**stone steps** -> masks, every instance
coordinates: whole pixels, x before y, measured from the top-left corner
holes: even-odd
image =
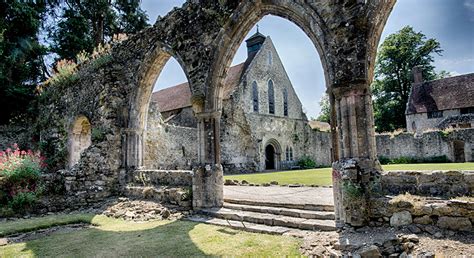
[[[200,213],[209,217],[238,222],[247,222],[255,224],[259,224],[269,226],[273,226],[306,230],[331,231],[336,230],[336,225],[334,220],[314,219],[308,219],[297,217],[278,215],[265,213],[246,211],[223,208],[212,208],[210,209],[205,209],[200,211]]]
[[[310,219],[331,220],[335,220],[335,216],[334,212],[324,211],[319,211],[296,209],[283,208],[275,207],[261,206],[247,205],[228,203],[224,203],[223,207],[226,208],[235,210],[255,212],[267,214],[279,215],[299,218]]]
[[[271,207],[278,208],[297,209],[301,210],[320,211],[334,212],[334,207],[333,205],[317,204],[307,204],[287,203],[269,202],[249,200],[224,198],[225,203],[242,205],[257,206]]]
[[[204,216],[195,215],[187,218],[190,221],[209,224],[228,227],[235,229],[251,232],[258,233],[262,233],[276,235],[281,235],[287,233],[291,233],[289,232],[296,233],[301,232],[301,230],[293,229],[285,227],[277,226],[270,226],[259,224],[252,223],[248,222],[228,220],[210,217]]]

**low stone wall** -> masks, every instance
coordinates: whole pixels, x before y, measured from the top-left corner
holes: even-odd
[[[127,185],[123,191],[126,196],[144,199],[148,199],[158,201],[165,204],[177,205],[183,208],[190,209],[192,204],[193,171],[175,170],[136,170],[131,173]]]
[[[382,172],[381,181],[382,191],[386,194],[395,195],[407,193],[424,196],[440,196],[447,197],[468,196],[472,196],[474,188],[474,171],[394,171]]]
[[[145,185],[152,185],[173,186],[183,186],[192,187],[193,173],[192,171],[178,170],[138,170],[133,173],[133,182],[141,182]]]
[[[423,160],[429,159],[434,157],[445,156],[452,161],[456,161],[455,152],[453,144],[454,141],[462,141],[464,144],[464,161],[474,161],[474,129],[459,129],[451,131],[433,131],[415,135],[416,134],[406,132],[397,134],[393,133],[376,134],[377,153],[379,157],[383,157],[391,159],[396,159],[402,157],[408,157]]]
[[[410,195],[401,195],[394,198],[382,198],[372,199],[370,203],[371,208],[370,213],[370,217],[371,221],[368,225],[377,226],[388,224],[393,227],[406,226],[414,233],[418,233],[424,231],[434,235],[441,229],[460,231],[473,231],[474,215],[474,202],[453,199],[453,200],[436,200]]]

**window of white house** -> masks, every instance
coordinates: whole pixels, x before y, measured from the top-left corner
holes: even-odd
[[[433,112],[428,112],[427,115],[428,119],[441,118],[443,117],[443,111],[431,111]]]

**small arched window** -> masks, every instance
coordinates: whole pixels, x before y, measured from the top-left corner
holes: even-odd
[[[293,161],[293,151],[292,147],[289,147],[289,145],[286,149],[286,161]]]
[[[258,92],[258,87],[256,82],[254,81],[252,84],[252,89],[253,105],[253,110],[254,112],[258,112],[259,111],[259,107]]]
[[[272,52],[270,51],[268,51],[268,65],[272,65],[272,60],[273,56],[272,58]]]
[[[275,114],[275,102],[274,91],[273,82],[274,81],[270,80],[268,82],[268,95],[269,113],[271,114]]]
[[[283,91],[283,102],[284,116],[288,116],[288,92],[286,88]]]
[[[88,119],[84,116],[79,116],[74,122],[70,131],[69,136],[69,167],[74,166],[80,159],[81,153],[91,145],[91,124]]]

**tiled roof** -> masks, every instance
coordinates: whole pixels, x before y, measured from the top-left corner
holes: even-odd
[[[463,75],[425,82],[418,84],[414,84],[408,101],[406,114],[423,113],[441,110],[456,109],[474,106],[474,73]]]
[[[158,103],[158,108],[160,112],[164,112],[191,106],[191,91],[187,82],[172,87],[157,91],[152,94],[151,101]]]
[[[181,84],[164,89],[153,93],[152,96],[151,101],[157,103],[159,108],[160,112],[164,112],[178,109],[192,106],[191,102],[191,98],[192,94],[188,83],[186,82]],[[243,63],[230,67],[224,84],[223,91],[223,95],[224,99],[229,99],[231,95],[234,90],[238,85],[244,68],[244,63]]]

